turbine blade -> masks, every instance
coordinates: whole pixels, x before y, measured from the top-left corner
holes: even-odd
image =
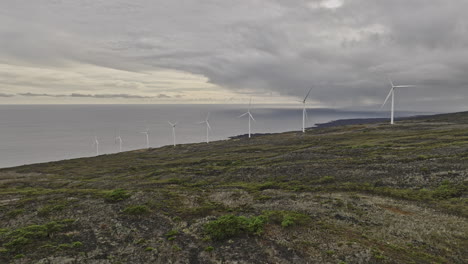
[[[174,124],[169,121],[167,122],[172,126],[174,126]]]
[[[394,89],[393,86],[390,90],[390,91],[381,107],[381,110],[383,108],[390,97]]]
[[[303,101],[305,103],[312,89],[312,87],[311,87],[308,92]]]
[[[239,116],[238,117],[238,118],[242,117],[250,113],[248,112],[247,112]]]
[[[209,111],[205,120],[208,121],[210,117],[210,113]]]
[[[213,130],[212,129],[208,121],[206,123],[209,130]]]
[[[394,86],[394,88],[399,88],[412,87],[416,87],[416,85],[397,85],[399,86]]]
[[[254,121],[256,122],[256,121],[253,117],[251,113],[250,112],[248,113],[250,118]]]

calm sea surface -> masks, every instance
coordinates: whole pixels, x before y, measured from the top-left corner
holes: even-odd
[[[172,132],[168,121],[178,122],[176,129],[177,143],[186,143],[201,142],[205,140],[206,127],[196,123],[204,120],[207,113],[211,112],[210,123],[212,127],[211,140],[219,140],[226,139],[231,136],[248,133],[247,117],[237,118],[247,110],[245,105],[0,105],[0,167],[4,167],[82,157],[95,155],[96,151],[93,145],[94,137],[98,137],[101,154],[118,152],[118,146],[115,142],[115,136],[119,132],[123,140],[123,150],[132,150],[146,147],[146,136],[140,132],[145,131],[147,127],[150,132],[150,146],[155,147],[172,144]],[[252,133],[260,133],[281,132],[301,129],[302,121],[302,109],[284,106],[280,107],[256,106],[251,111],[257,121],[252,123]],[[308,126],[338,119],[384,117],[389,115],[385,112],[365,112],[319,109],[308,109]]]

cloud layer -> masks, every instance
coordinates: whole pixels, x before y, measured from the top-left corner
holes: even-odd
[[[120,0],[32,1],[0,1],[0,69],[1,93],[63,94],[126,95],[153,97],[163,94],[170,96],[186,94],[186,98],[204,98],[206,92],[222,91],[216,96],[250,93],[266,94],[275,93],[285,97],[301,97],[309,87],[313,87],[312,104],[319,106],[351,107],[358,105],[374,105],[382,102],[389,88],[386,75],[390,74],[396,83],[417,84],[417,88],[400,91],[399,103],[420,109],[449,111],[465,109],[468,96],[468,80],[465,76],[468,69],[468,20],[465,12],[468,8],[468,2],[463,0],[419,0],[407,1],[361,0],[283,1],[279,0],[203,1],[190,0],[180,1]],[[48,70],[59,74],[46,75]],[[27,72],[19,70],[26,67],[31,70]],[[68,83],[71,78],[77,83]]]

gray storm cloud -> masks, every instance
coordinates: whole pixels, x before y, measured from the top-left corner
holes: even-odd
[[[309,87],[313,87],[312,98],[328,106],[344,107],[381,103],[388,91],[387,75],[391,75],[395,82],[417,84],[417,88],[401,91],[400,102],[418,109],[464,110],[468,96],[468,79],[466,75],[468,68],[468,20],[465,13],[468,8],[467,0],[402,0],[282,1],[278,0],[238,1],[143,1],[104,0],[46,1],[4,1],[0,2],[0,62],[18,65],[66,67],[71,63],[83,63],[136,72],[158,69],[172,69],[206,76],[211,83],[237,91],[246,90],[273,91],[284,95],[301,97]]]

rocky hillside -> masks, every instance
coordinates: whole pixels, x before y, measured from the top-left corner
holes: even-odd
[[[393,126],[383,123],[361,124],[309,129],[306,134],[298,132],[254,136],[251,140],[243,137],[218,142],[181,145],[18,167],[0,170],[0,263],[466,263],[468,254],[468,205],[467,201],[468,157],[468,112],[402,120]]]

